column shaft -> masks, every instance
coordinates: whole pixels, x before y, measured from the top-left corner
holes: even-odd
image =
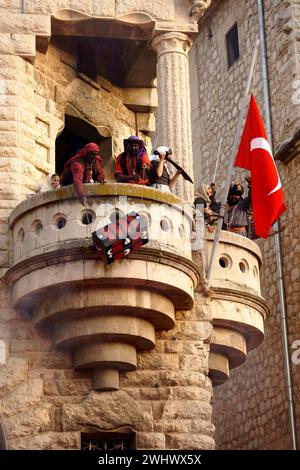
[[[157,67],[157,82],[158,92],[157,131],[156,141],[158,145],[167,145],[172,148],[174,160],[184,168],[193,179],[193,165],[191,123],[189,69],[188,52],[192,43],[191,39],[184,33],[166,33],[154,39],[151,46],[158,52]],[[180,177],[175,190],[176,194],[188,202],[193,201],[193,185]]]

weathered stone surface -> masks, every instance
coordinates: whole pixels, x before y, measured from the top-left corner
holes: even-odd
[[[6,33],[8,34],[0,34],[0,53],[10,54],[14,54],[19,55],[23,57],[34,57],[36,49],[35,44],[35,36],[28,34]]]
[[[163,409],[162,415],[162,419],[174,419],[178,418],[183,419],[190,419],[196,416],[202,419],[209,419],[211,414],[211,406],[206,402],[191,400],[186,400],[178,401],[174,400],[171,402],[167,402]]]
[[[13,14],[8,11],[6,11],[5,15],[1,15],[0,20],[0,29],[2,33],[18,33],[16,34],[25,33],[30,33],[44,35],[50,35],[51,29],[51,25],[50,16],[44,15],[35,15],[17,14]]]
[[[7,130],[6,131],[4,130],[0,131],[0,146],[4,145],[5,146],[12,146],[12,147],[17,145],[17,137],[16,132]],[[8,185],[2,189],[3,194],[10,194]]]
[[[12,416],[21,413],[28,411],[31,407],[35,407],[40,402],[42,394],[43,388],[43,381],[40,379],[32,379],[25,383],[16,386],[16,388],[7,395],[2,398],[0,405],[0,415],[4,417]]]
[[[166,435],[166,449],[175,449],[198,450],[214,450],[214,442],[213,438],[199,434],[181,434],[174,433]]]
[[[27,353],[33,352],[38,353],[44,351],[48,351],[49,349],[49,344],[46,342],[41,340],[33,339],[27,339],[25,340],[21,339],[17,339],[15,340],[11,340],[10,345],[10,349],[12,353],[20,353],[24,351]]]
[[[154,388],[150,387],[145,388],[143,387],[141,388],[140,389],[140,398],[143,400],[165,400],[172,399],[173,395],[173,389],[169,387],[158,387]],[[128,391],[128,389],[125,390]]]
[[[76,430],[85,425],[95,425],[102,429],[111,429],[119,427],[123,425],[131,425],[135,429],[141,431],[152,431],[153,427],[153,418],[150,403],[145,402],[141,403],[137,403],[124,391],[119,390],[114,392],[97,393],[93,392],[79,405],[65,405],[62,409],[62,423],[64,431]]]
[[[26,380],[28,372],[28,364],[26,360],[21,358],[14,358],[12,357],[7,360],[7,364],[1,366],[0,373],[0,394],[1,398],[5,397],[8,394],[20,383],[24,382]]]
[[[4,418],[2,422],[5,429],[6,435],[8,439],[10,439],[32,435],[42,432],[50,430],[51,424],[51,416],[52,404],[45,404],[41,406],[22,414],[8,418]]]
[[[200,374],[199,372],[181,371],[177,373],[172,371],[168,371],[161,375],[161,380],[164,385],[188,385],[198,385],[200,386],[206,382],[205,374]]]
[[[54,379],[44,381],[44,395],[55,396],[61,395],[66,396],[82,396],[86,395],[91,391],[92,387],[91,380],[90,378],[84,379],[80,379],[66,380],[63,378],[58,379],[54,380]]]
[[[202,388],[194,386],[190,386],[186,385],[187,386],[178,386],[173,388],[173,395],[174,399],[184,400],[188,399],[189,400],[197,400],[210,402],[211,394],[211,392]]]
[[[9,449],[12,450],[80,450],[80,437],[79,433],[57,432],[46,432],[44,433],[40,433],[35,436],[25,437],[14,439],[9,440]]]
[[[136,437],[137,443],[136,448],[139,449],[164,449],[165,447],[165,435],[162,433],[145,433],[139,432]]]
[[[8,252],[4,252],[0,251],[0,267],[5,267],[9,265],[9,256]]]
[[[202,372],[206,370],[207,364],[207,355],[202,356],[202,357],[189,354],[190,355],[180,355],[179,360],[179,365],[180,369],[192,371],[197,371]]]
[[[37,335],[31,322],[32,321],[26,321],[28,322],[23,321],[19,316],[17,319],[11,318],[10,324],[9,322],[12,337],[15,339],[11,341],[14,341],[25,340],[32,341],[34,344],[34,339]]]
[[[22,11],[22,0],[1,0],[1,8],[7,8],[11,11],[20,12]]]
[[[2,107],[0,111],[0,120],[15,121],[17,118],[17,111],[16,107],[12,106],[5,106],[7,107]],[[3,164],[2,160],[1,162],[1,166]],[[2,151],[1,154],[3,157]]]
[[[189,419],[182,419],[176,418],[178,419],[165,420],[167,419],[161,420],[156,420],[155,423],[155,430],[164,430],[164,432],[169,433],[189,433],[191,430],[191,420]]]
[[[200,322],[191,321],[189,322],[179,322],[177,325],[177,332],[178,330],[177,337],[178,339],[187,340],[192,340],[196,341],[203,338],[206,339],[207,337],[207,333],[205,325]],[[211,331],[210,328],[209,331]]]
[[[29,364],[30,368],[48,368],[59,369],[59,368],[63,369],[72,368],[72,361],[71,354],[66,351],[62,351],[52,350],[51,352],[47,351],[46,352],[42,351],[37,355],[32,351],[24,352]]]
[[[207,423],[207,420],[195,419],[191,421],[191,432],[194,433],[202,433],[209,436],[213,437],[215,430],[215,426],[211,423]]]
[[[166,369],[170,369],[170,368],[174,370],[179,369],[179,360],[178,356],[174,355],[160,354],[148,354],[138,355],[138,367],[145,370],[150,369],[159,369],[161,370]]]

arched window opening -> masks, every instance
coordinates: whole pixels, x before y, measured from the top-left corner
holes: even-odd
[[[64,165],[68,159],[74,155],[89,142],[94,142],[98,144],[100,148],[100,153],[103,160],[103,163],[106,179],[112,179],[111,170],[112,144],[112,140],[111,136],[105,137],[100,134],[96,128],[83,119],[66,114],[65,117],[65,126],[63,130],[56,140],[56,160],[55,164],[56,166],[55,171],[60,174],[62,173]]]
[[[81,433],[81,450],[86,450],[109,451],[115,452],[132,450],[136,450],[136,436],[134,431],[130,428],[126,427],[110,431],[100,431],[94,428],[89,428]]]

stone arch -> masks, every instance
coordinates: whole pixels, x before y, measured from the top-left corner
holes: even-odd
[[[79,113],[73,111],[72,106],[67,106],[65,110],[65,123],[64,127],[56,138],[56,160],[55,165],[57,173],[61,173],[64,165],[66,161],[85,145],[90,142],[96,142],[100,148],[104,168],[107,179],[113,179],[112,166],[112,138],[110,130],[105,126],[96,126],[80,116]]]
[[[79,78],[75,78],[64,88],[63,93],[59,94],[58,101],[62,110],[62,114],[68,113],[85,121],[95,127],[100,135],[106,138],[110,135],[112,140],[111,143],[112,147],[111,158],[107,161],[105,170],[106,178],[114,180],[115,158],[119,153],[123,151],[123,139],[130,135],[135,134],[135,114],[123,105],[122,97],[113,91],[110,93],[104,92],[100,88],[96,89],[90,86],[90,84]]]

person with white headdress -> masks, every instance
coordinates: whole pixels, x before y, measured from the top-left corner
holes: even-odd
[[[58,189],[60,186],[60,176],[56,173],[52,174],[48,174],[44,181],[43,182],[40,189],[40,192],[43,192],[55,189]]]
[[[204,218],[207,228],[209,232],[213,232],[215,229],[215,224],[219,215],[211,209],[211,205],[212,201],[211,199],[214,193],[214,188],[212,188],[212,185],[206,184],[201,184],[195,192],[195,199],[194,204],[196,209],[198,205],[203,207]]]
[[[164,192],[170,193],[170,190],[173,186],[181,173],[179,169],[172,177],[171,175],[165,158],[168,154],[170,148],[165,146],[159,146],[156,151],[151,157],[151,161],[152,175],[150,185],[152,187],[160,190]]]

